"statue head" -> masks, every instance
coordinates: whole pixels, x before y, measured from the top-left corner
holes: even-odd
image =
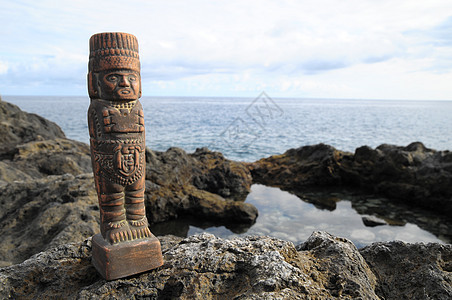
[[[101,99],[117,101],[128,101],[135,100],[141,97],[141,88],[140,65],[138,50],[138,43],[136,37],[130,34],[117,32],[119,33],[101,33],[93,35],[90,39],[90,50],[88,80],[88,90],[90,98],[95,99]]]

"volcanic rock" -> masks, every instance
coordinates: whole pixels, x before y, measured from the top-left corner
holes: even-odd
[[[315,186],[333,186],[343,184],[343,178],[341,172],[343,161],[348,161],[353,157],[351,153],[339,151],[331,146],[323,144],[306,146],[295,149],[286,150],[285,154],[272,156],[257,161],[248,165],[253,177],[254,182],[266,185],[279,187],[286,190],[298,190],[304,187]]]
[[[360,250],[361,254],[378,279],[376,291],[378,296],[382,299],[452,299],[452,245],[448,244],[444,245],[433,243],[427,244],[421,243],[409,244],[398,241],[386,242],[375,243]]]
[[[197,149],[195,153],[189,154],[178,148],[171,148],[164,152],[154,151],[147,149],[146,155],[147,165],[146,177],[147,181],[146,190],[147,203],[149,207],[147,211],[149,219],[153,222],[159,222],[177,217],[184,214],[188,214],[210,220],[229,222],[253,223],[257,216],[257,210],[253,205],[243,202],[250,190],[252,179],[249,171],[243,164],[225,159],[221,152],[210,152],[207,148]]]
[[[374,227],[378,226],[387,225],[387,222],[374,216],[363,216],[362,219],[364,225],[368,227]]]
[[[448,151],[438,151],[426,148],[421,142],[416,142],[404,147],[383,144],[375,149],[364,146],[356,149],[353,160],[344,173],[344,177],[351,183],[391,198],[411,205],[429,209],[450,216],[452,212],[452,153]]]
[[[0,101],[0,153],[3,154],[7,153],[11,146],[32,141],[59,138],[66,138],[60,127],[57,124],[37,115],[24,112],[17,106],[4,101]]]
[[[376,243],[359,251],[350,241],[322,232],[314,232],[306,242],[296,247],[292,243],[268,237],[254,237],[221,239],[209,234],[198,235],[183,239],[172,236],[160,236],[165,263],[161,268],[126,278],[110,281],[103,280],[91,264],[91,239],[77,243],[65,244],[35,255],[23,263],[0,269],[0,297],[18,299],[41,298],[88,299],[129,299],[133,298],[160,299],[371,299],[414,299],[430,297],[434,299],[451,299],[451,281],[452,245],[431,244]]]
[[[0,265],[6,266],[11,264],[20,263],[34,254],[54,247],[61,244],[83,240],[99,232],[99,209],[97,203],[97,198],[92,173],[75,176],[69,174],[57,176],[55,175],[44,178],[21,181],[0,185],[0,230],[2,241],[0,245]]]

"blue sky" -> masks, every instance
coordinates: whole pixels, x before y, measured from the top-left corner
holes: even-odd
[[[379,0],[340,0],[295,1],[287,0],[235,1],[155,1],[139,0],[117,1],[61,1],[8,1],[2,0],[0,15],[0,95],[86,95],[86,79],[88,56],[88,42],[91,34],[107,31],[129,32],[137,36],[140,46],[143,92],[143,96],[235,96],[254,97],[265,91],[270,97],[295,97],[452,100],[452,0]]]

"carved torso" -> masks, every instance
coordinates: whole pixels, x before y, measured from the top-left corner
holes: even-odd
[[[93,160],[93,167],[98,167],[99,171],[111,181],[123,185],[129,185],[133,183],[143,175],[144,171],[145,133],[144,116],[141,104],[138,100],[127,102],[116,102],[98,99],[92,99],[88,114],[88,118],[91,148]]]

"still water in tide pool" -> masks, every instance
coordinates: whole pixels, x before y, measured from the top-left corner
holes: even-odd
[[[192,153],[196,148],[208,146],[211,150],[220,151],[229,159],[243,161],[253,161],[276,154],[280,154],[291,148],[320,143],[325,143],[347,152],[363,145],[375,147],[383,143],[406,145],[415,141],[421,141],[428,147],[440,150],[452,149],[452,101],[402,101],[380,100],[314,99],[277,99],[262,101],[250,98],[144,97],[140,100],[145,110],[147,146],[154,150],[163,151],[174,145]],[[335,198],[334,209],[311,204],[290,193],[274,188],[254,184],[246,201],[258,207],[259,215],[255,224],[249,228],[231,225],[217,227],[210,223],[199,224],[196,220],[180,220],[154,225],[156,233],[171,233],[183,236],[207,232],[223,237],[247,234],[258,235],[269,235],[298,243],[302,242],[316,230],[323,230],[335,235],[351,239],[359,247],[376,241],[401,240],[408,242],[451,242],[452,225],[449,220],[407,207],[393,205],[390,201],[374,198],[368,199],[352,194],[330,192],[328,196]],[[60,125],[68,138],[88,143],[88,132],[86,115],[89,104],[89,97],[2,96],[2,100],[17,104],[22,110],[38,114]],[[386,221],[387,225],[372,227],[364,226],[362,215],[376,216]],[[266,108],[265,103],[270,104],[270,110]],[[323,197],[317,194],[310,198]]]
[[[250,227],[237,227],[232,224],[228,226],[217,226],[208,222],[200,223],[195,220],[180,220],[156,224],[151,229],[158,234],[173,234],[181,236],[189,236],[204,232],[208,232],[220,237],[228,238],[241,235],[266,235],[290,241],[296,244],[302,243],[315,231],[325,231],[337,236],[348,238],[359,248],[377,241],[401,240],[407,242],[428,242],[451,243],[451,237],[448,233],[448,228],[452,228],[450,221],[421,211],[409,210],[405,207],[392,204],[389,200],[350,192],[311,192],[301,197],[311,202],[313,198],[324,198],[315,200],[315,204],[304,201],[295,195],[277,188],[254,184],[245,201],[258,207],[259,215],[255,224]],[[373,227],[364,226],[362,216],[372,216],[387,224]],[[377,209],[383,205],[386,209]],[[442,232],[438,227],[444,226]],[[328,202],[326,205],[324,196]],[[359,214],[357,210],[364,214]]]

